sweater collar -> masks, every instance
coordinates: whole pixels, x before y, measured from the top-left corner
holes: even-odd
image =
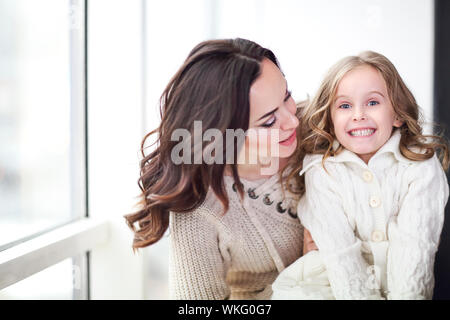
[[[408,159],[401,154],[399,147],[401,136],[400,130],[396,128],[390,138],[375,154],[369,161],[369,163],[380,160],[386,156],[393,155],[395,159],[399,162],[406,163],[412,163],[413,161]],[[341,163],[350,162],[358,164],[362,166],[367,167],[364,161],[360,158],[354,153],[344,148],[339,154],[333,157],[328,157],[325,162],[331,161],[329,162]],[[323,155],[321,154],[315,154],[311,155],[309,154],[305,156],[303,163],[303,168],[299,175],[301,175],[314,165],[322,161]],[[340,145],[338,141],[334,139],[333,145],[333,149],[336,150]]]
[[[282,182],[281,181],[279,172],[267,178],[264,178],[256,180],[247,180],[243,178],[240,178],[241,182],[245,187],[245,191],[247,192],[251,189],[255,197],[265,193],[269,190],[274,188],[278,189],[278,183]],[[290,165],[283,172],[282,179],[288,178],[287,177],[293,169]],[[234,178],[230,176],[224,176],[225,181],[231,184],[234,184]],[[283,182],[285,184],[288,182],[284,179]]]

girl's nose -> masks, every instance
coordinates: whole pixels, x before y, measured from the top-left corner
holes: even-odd
[[[366,116],[364,110],[364,108],[360,107],[354,107],[353,109],[354,113],[353,111],[352,119],[353,121],[357,121],[366,120]]]

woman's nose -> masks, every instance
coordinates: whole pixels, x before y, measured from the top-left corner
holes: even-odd
[[[298,127],[299,121],[296,115],[291,113],[292,112],[286,111],[283,117],[283,120],[280,127],[281,127],[282,130],[291,130]]]
[[[295,108],[293,112],[292,112],[286,108],[286,109],[283,110],[282,121],[280,127],[283,130],[291,130],[295,128],[299,125],[299,121],[296,115],[295,114]]]

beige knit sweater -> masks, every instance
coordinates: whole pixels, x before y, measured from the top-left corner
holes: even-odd
[[[228,212],[223,216],[221,203],[210,189],[203,204],[191,213],[170,213],[170,251],[169,282],[170,298],[178,299],[269,299],[272,292],[271,285],[279,272],[302,255],[303,230],[296,213],[299,196],[286,191],[283,195],[278,174],[266,179],[255,181],[241,180],[246,191],[243,203],[233,187],[233,177],[225,176],[225,184],[230,203]]]

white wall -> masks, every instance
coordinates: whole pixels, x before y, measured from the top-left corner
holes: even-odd
[[[219,16],[217,37],[246,37],[274,50],[280,61],[282,68],[293,91],[294,98],[301,99],[314,94],[327,69],[334,63],[344,56],[357,54],[364,50],[372,50],[384,54],[392,61],[422,107],[428,120],[432,119],[433,54],[434,40],[434,2],[430,0],[347,0],[267,0],[261,1],[219,0]]]
[[[111,219],[110,239],[106,245],[93,251],[91,255],[91,299],[142,299],[144,291],[143,272],[143,253],[133,254],[131,248],[132,234],[126,225],[123,215],[135,211],[134,205],[137,201],[136,197],[139,193],[137,182],[139,171],[139,144],[142,134],[142,31],[142,4],[140,0],[96,0],[88,2],[88,26],[89,34],[88,41],[89,72],[88,87],[89,191],[89,212],[92,217]]]
[[[147,54],[146,55],[147,73],[146,77],[147,81],[146,91],[147,119],[146,128],[149,129],[156,127],[159,123],[159,98],[170,79],[181,65],[195,44],[213,37],[214,35],[212,29],[215,23],[212,18],[211,14],[214,1],[210,0],[191,0],[187,1],[173,0],[166,0],[162,1],[146,1],[146,41]]]

